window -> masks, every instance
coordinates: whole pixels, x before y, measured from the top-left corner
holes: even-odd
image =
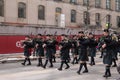
[[[89,6],[89,0],[83,0],[83,5],[88,6]]]
[[[76,10],[71,10],[71,22],[76,22]]]
[[[43,20],[45,19],[45,7],[43,5],[39,5],[38,8],[38,19]]]
[[[100,25],[100,21],[101,23],[100,18],[100,13],[96,13],[95,15],[96,25]]]
[[[2,16],[3,18],[4,14],[4,0],[0,0],[0,16]]]
[[[106,18],[106,23],[111,23],[111,15],[107,15]]]
[[[95,6],[96,8],[100,8],[101,4],[101,0],[95,0]]]
[[[18,18],[26,18],[26,4],[22,2],[19,2],[18,7]]]
[[[84,14],[84,24],[88,25],[89,23],[90,25],[90,16],[89,12],[85,11]]]
[[[120,29],[120,16],[117,16],[117,25]]]
[[[106,0],[106,9],[111,9],[111,0]]]
[[[120,0],[116,0],[116,11],[120,11]]]
[[[76,0],[70,0],[70,3],[75,3],[73,4],[77,3]]]
[[[58,7],[56,9],[56,13],[61,14],[62,13],[62,9]]]
[[[55,16],[56,21],[58,21],[58,16],[62,13],[62,9],[58,7],[57,6],[55,13],[56,11],[56,16],[55,14],[56,18]]]

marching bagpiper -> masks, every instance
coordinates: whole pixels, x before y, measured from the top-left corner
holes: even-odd
[[[53,66],[52,57],[53,59],[53,48],[52,50],[53,45],[53,41],[51,37],[51,35],[47,35],[46,38],[45,42],[44,40],[44,46],[46,51],[45,55],[46,53],[46,57],[45,64],[44,63],[43,68],[46,68],[46,65],[48,64],[48,60],[50,62],[50,66],[48,67],[52,68]]]
[[[71,47],[71,43],[68,39],[66,35],[62,34],[62,40],[59,44],[60,52],[61,64],[59,68],[57,69],[61,71],[64,63],[65,65],[66,63],[66,68],[64,69],[69,69],[69,67],[70,67],[68,63],[69,61],[70,56],[69,58],[69,52]]]
[[[105,29],[103,33],[105,38],[104,39],[104,44],[102,46],[103,50],[104,48],[103,57],[103,62],[105,65],[106,70],[105,68],[105,75],[104,73],[103,77],[111,77],[110,66],[111,68],[112,62],[112,52],[113,50],[112,49],[113,45],[111,36],[109,34],[109,30]]]
[[[31,55],[31,49],[33,46],[32,41],[30,37],[31,36],[25,36],[25,40],[21,41],[22,44],[24,48],[24,53],[25,59],[23,63],[20,64],[25,65],[26,61],[28,61],[28,64],[26,65],[31,65],[30,57]]]
[[[81,31],[77,34],[79,34],[79,40],[78,38],[79,42],[79,50],[80,48],[79,52],[79,56],[80,66],[78,71],[77,72],[79,75],[83,66],[84,66],[85,70],[84,69],[83,73],[88,73],[88,70],[86,61],[88,61],[88,57],[87,50],[89,44],[89,40],[85,38],[84,37],[84,33],[85,32]]]
[[[95,65],[95,61],[94,58],[96,55],[96,47],[98,44],[94,37],[95,36],[91,33],[90,32],[88,36],[89,42],[89,46],[88,50],[89,54],[88,54],[91,58],[91,59],[90,65],[92,65],[90,66]]]
[[[43,66],[42,59],[42,58],[44,55],[44,50],[43,46],[44,42],[41,34],[38,34],[36,39],[35,42],[36,51],[36,55],[38,58],[38,65],[36,66]]]

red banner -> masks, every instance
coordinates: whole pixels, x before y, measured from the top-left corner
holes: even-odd
[[[23,48],[21,47],[20,42],[22,40],[24,40],[25,36],[21,36],[15,35],[17,36],[11,35],[12,36],[8,35],[7,36],[3,35],[5,36],[0,36],[0,54],[8,54],[15,53],[19,53],[23,52]],[[57,40],[58,42],[61,41],[61,36],[57,36]],[[94,37],[98,38],[102,35],[97,35]],[[58,50],[58,45],[57,48]]]
[[[0,36],[0,54],[14,53],[18,53],[23,52],[23,48],[20,48],[20,42],[18,41],[23,40],[24,40],[24,36]]]

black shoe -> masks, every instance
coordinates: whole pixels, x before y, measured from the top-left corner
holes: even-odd
[[[95,63],[92,64],[95,65]]]
[[[69,66],[68,66],[64,69],[69,69],[71,67]]]
[[[113,65],[112,67],[117,67],[117,65]]]
[[[111,73],[110,75],[107,76],[110,77],[111,77]]]
[[[49,68],[52,68],[53,66],[54,65],[50,65]]]
[[[41,66],[45,69],[47,67],[45,66]]]
[[[103,75],[103,77],[108,77],[108,75]]]
[[[80,73],[81,72],[77,71],[77,74],[80,75]]]
[[[37,67],[40,67],[42,65],[38,64]]]
[[[28,66],[32,64],[30,63],[27,64]]]
[[[75,64],[78,64],[78,62],[75,62]]]
[[[62,71],[62,68],[58,68],[59,71]]]
[[[84,70],[83,73],[88,73],[88,70]]]
[[[25,63],[21,63],[21,64],[25,66]]]
[[[88,64],[91,66],[93,66],[93,64],[91,63]]]
[[[74,65],[74,62],[70,63]]]

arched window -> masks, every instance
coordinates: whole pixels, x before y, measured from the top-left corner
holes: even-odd
[[[76,10],[71,10],[71,22],[76,22]]]
[[[18,5],[18,18],[26,18],[26,4],[22,2],[19,2]]]
[[[43,5],[39,5],[38,8],[38,19],[43,20],[45,19],[45,7]]]
[[[2,16],[3,18],[4,14],[4,0],[0,0],[0,16]]]

